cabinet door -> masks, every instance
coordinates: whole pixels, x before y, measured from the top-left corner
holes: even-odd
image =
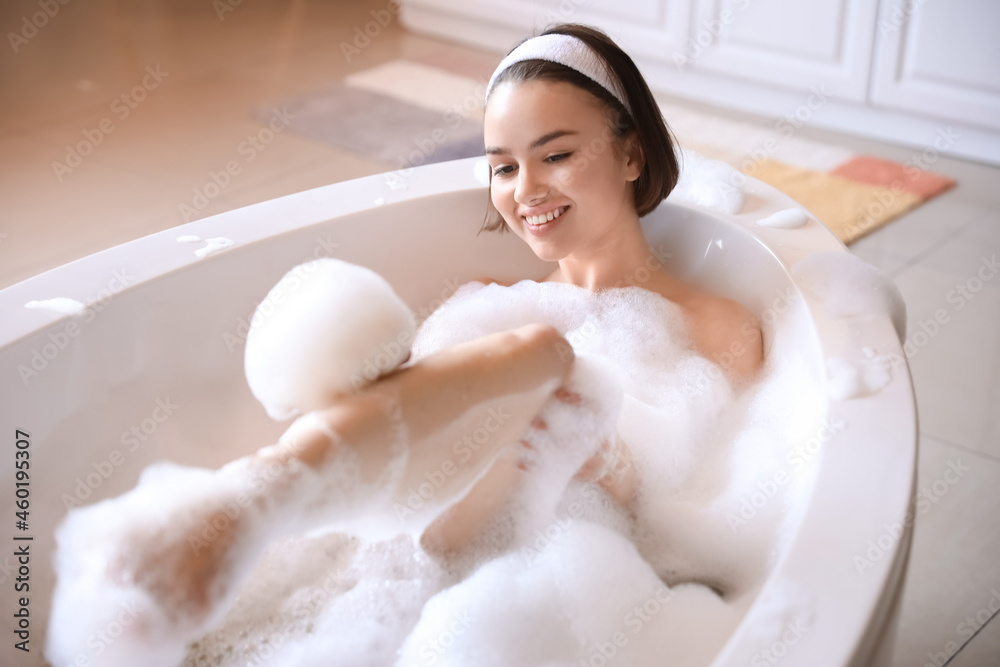
[[[696,8],[684,52],[672,58],[678,66],[733,76],[743,80],[803,90],[822,85],[836,99],[866,102],[877,5],[874,0],[697,0]]]
[[[953,0],[933,2],[928,0],[888,0],[882,2],[877,29],[878,46],[871,100],[874,105],[953,121],[969,123],[1000,131],[1000,3],[995,0]]]
[[[564,22],[584,23],[601,28],[634,58],[655,61],[668,61],[668,54],[681,51],[690,25],[691,0],[534,0],[406,0],[402,9],[407,27],[446,38],[504,52],[517,41],[540,31],[550,24]]]

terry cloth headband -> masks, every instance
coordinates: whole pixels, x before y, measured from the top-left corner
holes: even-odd
[[[513,64],[528,60],[542,60],[558,63],[577,71],[600,85],[617,99],[631,115],[632,111],[617,79],[600,57],[584,42],[577,37],[561,34],[548,34],[529,39],[518,46],[502,60],[493,74],[487,86],[486,98],[487,100],[499,75]]]

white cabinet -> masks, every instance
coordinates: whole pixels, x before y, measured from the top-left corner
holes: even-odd
[[[887,2],[882,5],[878,23],[879,57],[875,63],[870,101],[877,107],[893,109],[976,125],[1000,132],[1000,3],[995,0],[949,0],[945,2],[911,0],[907,3]]]
[[[516,42],[554,22],[579,22],[601,27],[633,56],[654,90],[773,117],[784,117],[816,89],[829,99],[809,120],[817,126],[924,148],[942,127],[953,127],[959,139],[950,150],[954,154],[1000,165],[1000,0],[632,0],[403,0],[403,22],[408,28],[504,53]]]
[[[695,21],[686,56],[698,54],[700,41],[705,41],[705,33],[716,27],[720,28],[720,33],[711,46],[692,63],[692,67],[749,81],[801,90],[823,85],[836,98],[862,102],[866,100],[868,71],[872,53],[872,36],[875,20],[875,5],[868,0],[697,0]]]

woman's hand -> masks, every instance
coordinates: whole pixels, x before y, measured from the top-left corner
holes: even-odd
[[[596,483],[617,502],[627,508],[634,498],[637,488],[638,480],[630,449],[616,432],[613,442],[605,441],[598,452],[581,466],[575,477],[579,481]]]

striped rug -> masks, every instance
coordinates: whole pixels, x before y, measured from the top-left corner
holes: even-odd
[[[482,154],[482,101],[485,85],[498,59],[484,55],[458,57],[444,51],[420,57],[396,60],[353,74],[334,86],[279,103],[294,114],[291,130],[387,164],[388,170]],[[797,137],[793,124],[777,122],[770,128],[726,119],[671,104],[660,104],[666,120],[682,146],[728,164],[783,191],[802,204],[848,244],[881,227],[955,185],[955,181],[927,170],[936,154],[917,152],[907,164],[894,162]],[[258,110],[258,117],[267,118],[274,104]]]

